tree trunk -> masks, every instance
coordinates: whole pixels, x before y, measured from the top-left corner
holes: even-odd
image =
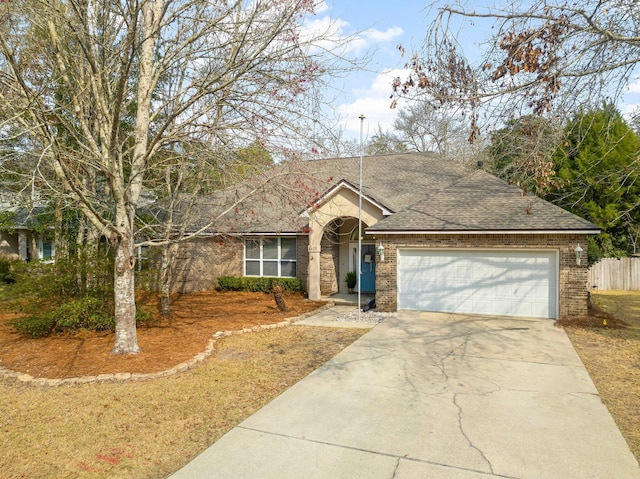
[[[164,245],[162,249],[162,254],[160,272],[161,311],[161,314],[166,316],[170,315],[170,292],[172,268],[178,245],[174,243],[168,245]]]
[[[54,244],[55,256],[60,259],[67,258],[68,250],[68,245],[64,238],[63,229],[63,218],[62,201],[57,199],[55,203],[54,216],[55,221],[54,236]]]
[[[37,237],[35,232],[33,230],[30,237],[30,259],[33,260],[38,260],[40,259],[37,241]]]
[[[284,299],[283,292],[282,288],[278,285],[277,285],[273,287],[273,289],[274,299],[278,308],[280,312],[286,312],[288,309],[286,303]]]
[[[136,354],[140,350],[137,342],[136,319],[135,290],[135,263],[133,229],[130,225],[122,233],[116,244],[115,253],[114,290],[116,327],[115,334],[115,344],[112,352],[116,354]]]
[[[87,223],[87,228],[84,247],[84,255],[86,274],[84,288],[85,286],[85,290],[94,290],[98,284],[101,273],[98,269],[98,252],[100,237],[100,232],[91,223]]]

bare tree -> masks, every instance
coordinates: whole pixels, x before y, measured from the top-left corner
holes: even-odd
[[[429,151],[436,152],[444,158],[459,161],[469,161],[477,154],[478,146],[474,147],[467,142],[467,134],[465,126],[465,113],[448,105],[435,105],[427,101],[420,101],[419,97],[408,106],[398,111],[398,116],[394,122],[394,127],[403,139],[409,150],[424,152]]]
[[[301,20],[312,12],[316,2],[307,0],[204,1],[196,0],[30,0],[4,3],[0,28],[0,90],[3,116],[0,131],[6,141],[18,138],[29,143],[29,155],[43,187],[73,203],[101,235],[107,238],[115,250],[114,285],[116,327],[114,353],[136,353],[139,349],[136,336],[134,287],[136,217],[151,171],[167,169],[167,157],[162,153],[194,138],[219,148],[248,143],[254,139],[281,145],[285,139],[295,138],[310,122],[307,97],[314,95],[334,66],[332,52],[320,47],[323,34],[301,35]]]
[[[412,100],[408,106],[400,109],[393,125],[393,130],[385,131],[379,126],[365,148],[367,154],[401,153],[406,151],[429,152],[435,152],[444,158],[462,162],[472,160],[478,155],[480,148],[477,141],[474,145],[468,144],[464,114],[446,105],[434,106],[430,101],[421,101],[419,97]]]
[[[412,53],[408,63],[411,73],[408,78],[396,78],[393,91],[400,96],[419,91],[435,104],[454,104],[468,112],[470,140],[475,140],[483,124],[521,117],[528,114],[545,115],[551,118],[564,118],[580,106],[615,100],[629,82],[640,59],[640,37],[638,31],[640,8],[635,1],[601,0],[587,0],[580,2],[537,0],[531,1],[511,0],[500,6],[482,7],[464,2],[434,5],[439,11],[429,28],[422,51]],[[474,62],[466,56],[457,38],[464,22],[492,23],[491,36],[487,39],[483,57]]]
[[[179,243],[192,239],[216,224],[218,219],[258,193],[257,188],[246,189],[246,185],[258,178],[256,187],[265,186],[267,181],[278,174],[270,169],[274,166],[274,159],[258,142],[238,149],[218,148],[199,142],[181,143],[179,151],[163,151],[164,167],[150,172],[147,184],[153,192],[153,202],[141,210],[137,218],[138,246],[160,246],[160,255],[158,273],[158,285],[161,295],[161,313],[169,316],[172,274]],[[216,210],[208,212],[209,218],[203,221],[199,203],[202,198],[226,188],[232,190],[232,198],[226,197]],[[235,187],[242,183],[242,188]]]
[[[555,177],[555,165],[553,155],[562,142],[563,132],[562,125],[558,123],[552,123],[544,119],[533,115],[509,120],[504,127],[491,133],[491,142],[486,151],[487,155],[488,168],[497,176],[527,191],[542,195],[559,186],[559,182]]]
[[[367,155],[377,155],[407,152],[407,147],[403,138],[396,131],[383,131],[381,126],[379,124],[371,138],[364,147],[364,153]]]

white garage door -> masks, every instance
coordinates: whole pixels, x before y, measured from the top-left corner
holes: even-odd
[[[556,253],[552,251],[497,251],[447,250],[441,251],[427,250],[398,250],[398,308],[428,311],[548,318],[557,318],[557,287],[558,279]]]

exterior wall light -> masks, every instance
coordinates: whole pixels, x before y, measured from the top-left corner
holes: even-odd
[[[379,260],[380,262],[384,262],[384,247],[380,241],[378,248],[377,246],[377,251],[379,256]]]
[[[584,251],[582,247],[581,247],[579,243],[574,250],[575,251],[576,259],[576,263],[577,265],[581,265],[581,261],[583,252]]]

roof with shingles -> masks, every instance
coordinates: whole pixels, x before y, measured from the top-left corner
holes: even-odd
[[[394,213],[367,230],[378,234],[402,231],[415,232],[534,231],[586,231],[598,233],[599,227],[531,194],[524,195],[522,190],[505,182],[482,170],[471,170],[458,163],[443,159],[434,154],[407,153],[363,157],[363,194],[371,197]],[[200,202],[199,209],[202,224],[212,222],[211,231],[248,234],[302,232],[309,221],[300,215],[326,193],[343,180],[353,185],[359,185],[359,157],[353,157],[284,163],[270,170],[263,175],[249,179],[242,185],[222,191]],[[226,209],[226,214],[217,218]]]
[[[424,197],[404,210],[386,218],[367,230],[378,233],[385,231],[413,231],[436,232],[459,231],[463,232],[484,231],[594,231],[599,229],[596,225],[534,195],[525,193],[520,188],[511,185],[482,170],[476,170],[459,180],[452,183],[445,188]]]

